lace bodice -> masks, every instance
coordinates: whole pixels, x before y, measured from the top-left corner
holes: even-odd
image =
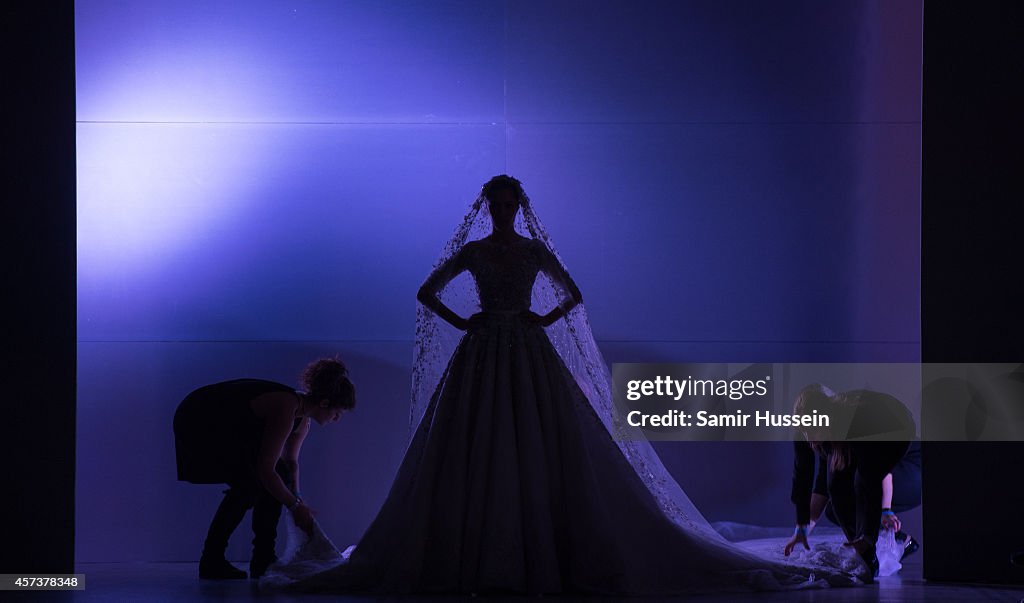
[[[464,271],[469,271],[475,282],[481,310],[487,312],[500,312],[523,311],[531,308],[531,295],[538,273],[542,271],[550,277],[564,293],[569,279],[557,260],[539,240],[523,238],[511,243],[499,243],[487,238],[469,242],[454,256],[430,275],[424,284],[425,288],[435,295],[441,291],[447,283]]]

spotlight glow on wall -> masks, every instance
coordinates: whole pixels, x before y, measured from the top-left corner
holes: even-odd
[[[108,274],[134,273],[164,262],[179,249],[203,237],[211,227],[242,209],[258,183],[266,154],[263,148],[264,136],[254,135],[251,126],[196,124],[104,124],[78,125],[78,245],[80,278]]]

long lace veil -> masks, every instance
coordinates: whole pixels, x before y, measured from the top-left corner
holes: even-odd
[[[707,560],[720,558],[725,567],[733,564],[738,551],[711,527],[663,465],[649,442],[631,434],[629,426],[616,421],[612,403],[611,375],[595,342],[584,306],[579,303],[564,317],[546,329],[547,336],[606,429],[614,438],[619,449],[669,519],[706,545],[702,551]],[[450,326],[425,307],[419,304],[417,315],[410,426],[412,434],[430,428],[431,408],[442,378],[464,334]],[[260,586],[281,587],[297,584],[303,589],[332,591],[334,577],[330,569],[344,566],[354,546],[339,552],[317,523],[312,537],[308,537],[291,521],[286,521],[286,543],[284,555],[260,581]],[[521,234],[527,234],[544,245],[559,265],[549,265],[538,275],[532,294],[532,308],[541,314],[566,301],[567,292],[576,289],[528,197],[522,193],[515,228]],[[481,193],[474,201],[444,248],[428,281],[470,241],[482,238],[491,232],[491,222],[486,199]],[[465,318],[479,309],[479,298],[475,283],[467,272],[449,281],[439,294],[446,306]],[[755,565],[736,573],[739,581],[761,577],[769,587],[780,587],[768,570],[760,567],[759,562],[772,565],[763,554],[752,550],[743,562]],[[800,564],[813,569],[835,564],[813,557]],[[783,587],[802,587],[816,582],[812,573],[809,579]],[[840,565],[828,572],[850,573]]]
[[[611,375],[594,339],[584,304],[578,304],[562,319],[546,329],[547,335],[610,434],[623,436],[630,428],[615,417],[612,405]],[[450,326],[422,304],[418,303],[410,415],[410,435],[420,428],[425,413],[463,334]],[[648,441],[639,438],[618,437],[616,444],[658,502],[665,514],[679,525],[689,530],[697,530],[717,541],[724,540],[708,523],[664,466]],[[467,242],[484,237],[492,231],[486,198],[481,191],[444,247],[434,267],[435,272],[463,248]],[[440,294],[441,301],[458,314],[466,317],[479,310],[478,294],[470,274],[464,273],[450,281]],[[562,274],[569,275],[526,193],[521,193],[521,209],[516,218],[516,231],[542,242],[560,264]],[[538,275],[532,294],[532,309],[542,314],[566,301],[565,287],[556,285],[544,271]]]

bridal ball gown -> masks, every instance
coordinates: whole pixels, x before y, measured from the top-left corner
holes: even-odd
[[[467,270],[475,282],[482,314],[459,341],[423,413],[384,504],[350,556],[340,556],[320,532],[290,553],[264,578],[263,585],[313,592],[455,593],[513,592],[522,593],[666,594],[797,588],[858,584],[864,568],[849,556],[833,555],[828,564],[793,564],[770,560],[737,547],[717,535],[700,515],[673,519],[621,450],[544,330],[525,314],[539,273],[564,286],[568,276],[548,247],[538,239],[522,238],[506,245],[483,238],[464,245],[427,278],[426,288],[437,293],[457,275]]]

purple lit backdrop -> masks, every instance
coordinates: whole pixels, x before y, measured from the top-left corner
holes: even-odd
[[[348,362],[359,390],[359,409],[338,425],[312,434],[303,453],[303,489],[338,544],[355,542],[386,494],[406,437],[415,291],[483,180],[503,171],[521,178],[586,298],[597,337],[608,361],[918,361],[921,1],[813,3],[709,2],[122,2],[83,0],[77,3],[79,250],[78,560],[195,560],[220,489],[175,482],[171,418],[179,398],[198,385],[244,375],[292,382],[307,360],[337,352]],[[789,449],[756,445],[659,444],[665,461],[709,518],[788,523]],[[231,557],[248,558],[246,526],[233,539]]]

